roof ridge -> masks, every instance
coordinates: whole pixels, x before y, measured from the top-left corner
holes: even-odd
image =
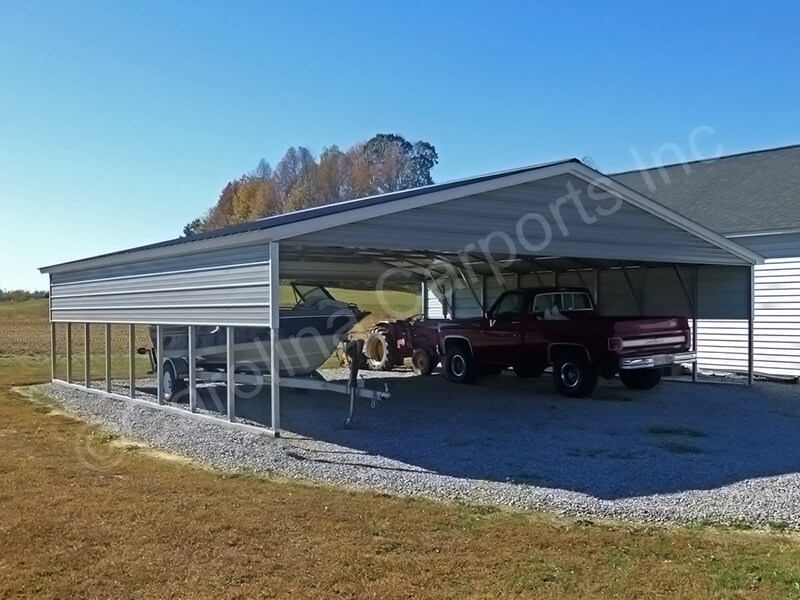
[[[800,148],[800,143],[793,144],[771,148],[767,148],[736,153],[717,157],[665,164],[660,165],[643,169],[634,169],[608,174],[612,177],[635,173],[642,173],[650,171],[700,163],[708,163],[728,159],[771,152],[775,152]]]

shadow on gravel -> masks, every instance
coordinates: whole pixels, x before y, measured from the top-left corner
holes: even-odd
[[[567,489],[609,499],[718,487],[744,479],[800,472],[800,395],[797,386],[761,383],[754,387],[666,382],[650,392],[630,392],[617,381],[600,383],[591,399],[567,399],[556,394],[549,378],[521,380],[509,373],[482,379],[472,386],[452,384],[441,377],[371,377],[366,385],[382,388],[387,382],[393,397],[372,410],[366,400],[357,400],[354,429],[348,431],[341,426],[348,409],[348,399],[340,395],[285,390],[282,394],[282,427],[293,434],[342,446],[341,452],[351,450],[385,457],[444,475]],[[237,416],[268,424],[269,395],[261,394],[251,399],[237,398]],[[200,401],[213,405],[208,391],[202,392]],[[217,392],[224,399],[224,386]],[[363,468],[381,468],[363,464]]]

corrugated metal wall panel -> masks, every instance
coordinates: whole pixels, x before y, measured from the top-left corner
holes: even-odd
[[[599,271],[598,288],[598,298],[597,309],[599,314],[606,316],[637,316],[641,313],[635,297],[629,286],[621,269]],[[641,278],[641,269],[629,269],[628,274],[635,289],[638,289]]]
[[[180,271],[165,272],[61,283],[51,286],[51,320],[57,322],[178,324],[189,325],[269,325],[269,261],[253,264],[203,268]]]
[[[471,288],[467,286],[464,282],[459,280],[454,282],[453,287],[453,314],[455,318],[469,318],[482,316],[483,312],[480,304],[473,294],[476,294],[480,299],[481,293],[481,283],[480,278],[476,278],[470,282]]]
[[[446,317],[443,303],[439,295],[434,290],[435,284],[426,281],[425,286],[426,294],[427,298],[425,306],[425,317],[433,319],[441,319]],[[448,286],[442,282],[438,284],[445,288]]]
[[[517,286],[516,275],[506,275],[499,278],[495,276],[490,276],[485,278],[485,307],[487,310],[491,307],[504,291],[511,289],[515,289]]]

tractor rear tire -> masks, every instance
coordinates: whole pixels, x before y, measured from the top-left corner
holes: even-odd
[[[369,333],[364,344],[364,353],[367,358],[367,365],[370,370],[377,371],[389,371],[395,366],[401,362],[398,353],[395,339],[386,329],[376,329]]]

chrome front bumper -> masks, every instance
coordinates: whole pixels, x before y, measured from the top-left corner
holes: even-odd
[[[692,362],[696,361],[696,353],[692,352],[686,352],[674,354],[665,354],[625,358],[620,359],[619,370],[626,370],[650,368],[662,367]]]

